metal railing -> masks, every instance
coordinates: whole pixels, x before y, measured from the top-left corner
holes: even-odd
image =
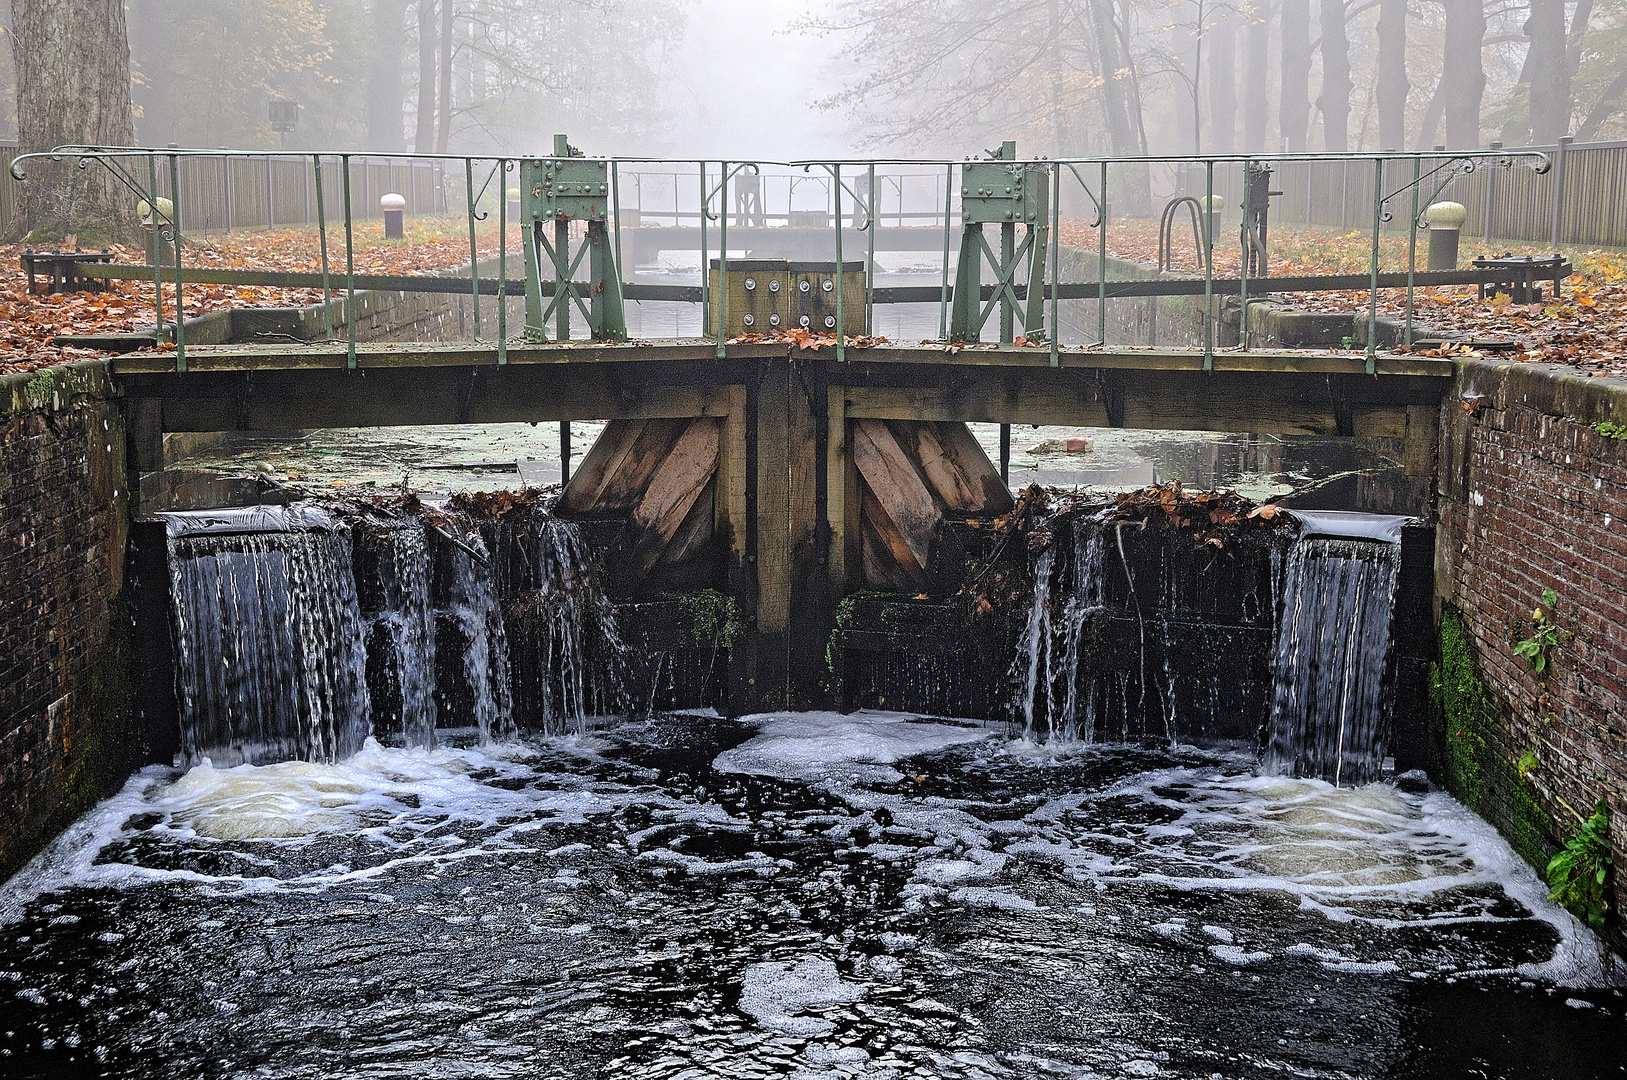
[[[1405,288],[1405,340],[1412,342],[1415,287],[1456,282],[1417,270],[1417,243],[1425,207],[1455,187],[1493,174],[1511,189],[1554,168],[1549,154],[1534,150],[1445,153],[1116,158],[959,160],[881,159],[734,162],[702,159],[596,158],[606,166],[615,266],[623,267],[622,192],[626,177],[658,172],[675,178],[672,212],[697,222],[700,289],[683,294],[648,292],[649,299],[699,299],[703,332],[728,325],[726,292],[714,297],[708,268],[714,253],[725,275],[730,257],[729,230],[744,220],[734,197],[748,181],[760,198],[772,174],[823,192],[832,252],[841,266],[850,233],[862,233],[867,277],[864,326],[870,329],[878,302],[938,302],[940,339],[949,339],[951,301],[975,306],[985,301],[978,327],[1000,306],[1003,343],[1012,342],[1013,308],[1025,304],[1027,338],[1044,340],[1054,366],[1063,349],[1105,346],[1109,299],[1175,293],[1198,295],[1198,277],[1175,283],[1110,281],[1114,203],[1152,205],[1152,190],[1213,196],[1239,193],[1249,167],[1267,163],[1284,175],[1305,175],[1309,218],[1316,219],[1317,194],[1334,178],[1347,205],[1354,191],[1367,200],[1360,224],[1368,234],[1366,368],[1376,369],[1379,288]],[[223,198],[220,208],[241,209],[225,197],[226,179],[262,169],[267,221],[278,223],[277,176],[310,177],[281,205],[311,205],[320,243],[320,275],[258,275],[267,284],[321,289],[327,339],[334,340],[333,299],[341,287],[346,299],[347,366],[356,367],[356,292],[369,282],[356,274],[356,222],[371,215],[378,180],[424,175],[435,180],[429,206],[463,222],[469,242],[468,288],[475,310],[475,337],[482,338],[479,297],[519,295],[509,275],[509,180],[526,158],[440,155],[274,154],[187,149],[61,147],[47,155],[23,155],[11,163],[11,176],[25,181],[29,160],[47,157],[106,168],[138,200],[171,200],[170,218],[155,220],[150,263],[158,327],[164,325],[164,285],[172,285],[178,314],[187,277],[183,236],[200,225],[189,215],[213,204],[189,191],[194,182]],[[1042,180],[1046,216],[1025,220],[1024,251],[1042,252],[1042,264],[1019,279],[1011,268],[980,296],[955,298],[950,278],[960,170],[992,165]],[[888,184],[897,191],[896,226],[930,209],[942,226],[941,278],[937,288],[877,289],[876,235]],[[1204,228],[1201,275],[1203,367],[1211,370],[1216,352],[1216,301],[1236,290],[1240,320],[1238,349],[1248,351],[1248,298],[1290,285],[1264,276],[1217,277],[1215,250],[1231,242]],[[1059,237],[1064,204],[1082,208],[1096,241],[1094,280],[1062,282]],[[1060,304],[1062,300],[1096,300],[1095,340],[1065,344]],[[1404,280],[1381,276],[1381,235],[1394,228],[1409,234]],[[496,227],[497,279],[482,281],[479,231]],[[506,363],[509,340],[506,302],[497,303],[497,363]],[[175,319],[176,370],[186,369],[185,319]],[[1348,274],[1331,284],[1295,278],[1296,291],[1353,287]],[[931,192],[932,207],[911,208],[905,190]],[[1291,192],[1273,206],[1275,220],[1293,219]],[[449,278],[428,274],[422,291],[447,292]],[[837,328],[847,327],[844,289],[836,294]],[[1249,265],[1249,238],[1238,230],[1240,266]],[[837,333],[834,344],[838,360],[846,360],[847,336]],[[414,279],[395,277],[390,287],[411,291]],[[788,202],[783,222],[793,224],[794,202]],[[342,271],[337,261],[338,230],[342,230]],[[539,273],[538,260],[527,256],[528,273]],[[725,354],[725,333],[716,335],[719,356]],[[1004,259],[1013,260],[1009,230]]]

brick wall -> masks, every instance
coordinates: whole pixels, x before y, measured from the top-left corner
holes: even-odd
[[[1488,706],[1474,746],[1457,748],[1474,772],[1469,801],[1537,862],[1570,833],[1575,820],[1564,804],[1585,815],[1601,797],[1610,804],[1617,867],[1613,905],[1619,914],[1626,905],[1627,854],[1627,440],[1609,439],[1593,428],[1601,422],[1627,423],[1627,381],[1585,377],[1573,369],[1478,360],[1464,366],[1443,406],[1438,486],[1440,522],[1435,588],[1442,603],[1460,616]],[[1547,587],[1559,594],[1553,618],[1574,636],[1554,652],[1550,670],[1539,679],[1513,651],[1513,643],[1532,634],[1531,615]],[[1522,775],[1518,762],[1533,751],[1539,764]]]
[[[123,597],[128,522],[124,426],[104,362],[91,361],[0,379],[0,667],[0,879],[12,872],[77,815],[121,783],[140,754],[129,733],[125,661],[130,633]]]

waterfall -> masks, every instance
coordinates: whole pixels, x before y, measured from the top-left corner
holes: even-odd
[[[1289,554],[1274,664],[1274,697],[1268,729],[1267,768],[1276,772],[1324,779],[1337,785],[1366,783],[1378,777],[1384,755],[1381,727],[1385,671],[1391,634],[1391,611],[1398,578],[1400,543],[1389,540],[1310,537],[1299,540]]]
[[[514,730],[508,640],[499,604],[493,568],[481,536],[471,533],[449,552],[450,565],[447,615],[462,642],[461,674],[469,695],[468,704],[483,743],[514,737]]]
[[[364,596],[363,610],[370,617],[369,648],[369,673],[376,729],[399,731],[406,746],[435,747],[437,711],[435,700],[435,631],[431,592],[431,556],[424,528],[417,521],[409,520],[380,528],[357,529],[357,577]],[[371,558],[364,565],[363,548]]]
[[[208,757],[218,766],[297,759],[334,762],[357,751],[369,732],[363,630],[354,578],[350,535],[318,510],[261,507],[243,511],[162,514],[167,530],[182,754],[189,763]]]
[[[550,733],[584,730],[588,716],[603,714],[626,705],[623,672],[625,650],[617,627],[614,608],[593,574],[593,555],[577,524],[539,515],[501,531],[497,547],[504,553],[499,562],[509,576],[502,594],[510,601],[510,625],[516,641],[516,689],[531,720]]]
[[[1012,671],[1018,686],[1016,706],[1024,718],[1024,738],[1034,739],[1043,696],[1043,715],[1047,723],[1048,741],[1068,743],[1094,740],[1097,698],[1092,672],[1081,676],[1080,668],[1089,628],[1105,609],[1103,570],[1106,542],[1102,523],[1080,515],[1071,522],[1065,593],[1060,613],[1055,613],[1052,596],[1057,548],[1055,543],[1041,554],[1035,565],[1035,592]]]

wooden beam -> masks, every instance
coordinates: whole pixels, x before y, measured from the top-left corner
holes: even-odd
[[[633,558],[641,572],[646,573],[656,565],[716,472],[720,445],[720,422],[713,418],[692,419],[661,458],[646,483],[630,520],[634,529]]]
[[[507,360],[509,367],[681,363],[704,368],[719,365],[715,343],[701,339],[630,342],[515,343],[508,347]],[[286,370],[345,370],[347,350],[344,342],[301,344],[262,343],[188,347],[187,358],[189,373]],[[846,352],[851,366],[860,370],[871,364],[920,365],[943,368],[1050,368],[1048,349],[985,345],[948,347],[935,344],[911,346],[888,344],[865,349],[851,348]],[[497,367],[497,350],[492,344],[472,342],[432,343],[371,343],[357,346],[358,370],[436,367]],[[1365,375],[1365,354],[1304,350],[1220,350],[1213,355],[1213,372],[1264,372]],[[1179,348],[1063,348],[1058,357],[1062,369],[1203,370],[1203,351]],[[754,361],[791,356],[799,363],[834,363],[834,348],[796,349],[786,340],[735,341],[726,346],[727,361]],[[1378,376],[1421,375],[1448,380],[1454,376],[1453,360],[1381,353],[1375,364]],[[175,351],[128,353],[111,359],[115,376],[173,373]]]
[[[868,502],[865,510],[885,515],[874,522],[883,534],[893,531],[902,539],[915,571],[922,572],[929,566],[932,541],[942,515],[940,503],[926,483],[911,456],[899,443],[894,433],[883,421],[861,420],[854,423],[853,449],[856,465],[875,501],[873,508]]]

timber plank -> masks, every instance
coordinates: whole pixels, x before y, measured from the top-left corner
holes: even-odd
[[[631,517],[631,526],[635,530],[634,561],[641,573],[646,573],[657,563],[716,472],[720,445],[720,423],[712,418],[697,418],[689,422],[667,452],[662,456],[646,482]],[[632,460],[637,448],[627,456]]]
[[[884,422],[872,420],[854,422],[854,455],[856,464],[874,500],[874,508],[867,502],[866,511],[879,510],[907,548],[915,570],[923,572],[929,564],[932,540],[941,514],[941,507],[913,461]],[[878,518],[875,525],[885,535],[888,530]]]
[[[560,508],[569,513],[584,513],[594,508],[610,479],[620,467],[647,422],[643,420],[618,420],[608,422],[570,479],[561,497]]]
[[[703,554],[715,535],[714,527],[716,494],[718,477],[715,472],[699,495],[663,552],[659,561],[660,565],[674,565],[682,563]]]
[[[1009,512],[1016,505],[1009,488],[981,445],[965,423],[960,421],[940,421],[936,426],[938,442],[944,452],[956,465],[958,469],[981,489],[975,505],[965,507],[968,511],[997,516]]]
[[[653,419],[645,422],[617,468],[609,475],[591,509],[598,512],[633,511],[641,504],[656,475],[686,432],[691,421],[684,419]]]
[[[875,494],[861,478],[859,485],[861,492],[860,530],[862,535],[861,562],[864,586],[892,591],[914,591],[925,587],[925,573],[903,535],[893,524]]]

